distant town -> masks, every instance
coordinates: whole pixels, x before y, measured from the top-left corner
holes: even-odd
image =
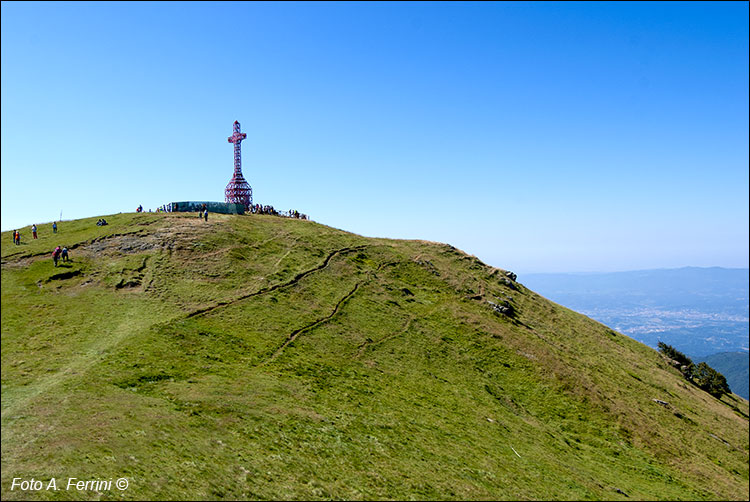
[[[657,342],[661,340],[680,347],[685,352],[699,357],[719,352],[748,350],[748,327],[750,319],[740,314],[703,312],[692,309],[668,310],[661,308],[647,307],[634,309],[609,307],[584,309],[578,311],[592,318],[647,345],[655,347]]]
[[[680,269],[667,269],[595,274],[528,274],[519,279],[527,286],[554,301],[588,316],[653,348],[660,340],[674,346],[692,357],[702,357],[721,352],[748,351],[748,335],[750,324],[750,314],[748,310],[748,269],[741,269],[685,267]]]

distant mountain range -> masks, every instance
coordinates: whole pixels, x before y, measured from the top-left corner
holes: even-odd
[[[525,285],[557,303],[584,314],[653,348],[660,340],[687,354],[697,361],[714,354],[726,352],[740,352],[745,354],[744,365],[746,376],[748,363],[749,303],[749,269],[742,269],[685,267],[677,269],[661,269],[611,273],[527,274],[520,278]]]

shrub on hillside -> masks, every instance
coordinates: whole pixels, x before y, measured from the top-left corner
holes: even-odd
[[[694,364],[690,358],[673,347],[663,342],[659,341],[658,346],[659,351],[671,360],[677,362],[673,365],[678,368],[686,379],[691,380],[693,374]]]
[[[725,377],[720,373],[712,368],[703,361],[696,366],[689,357],[684,354],[673,347],[660,341],[658,341],[658,348],[661,353],[672,360],[674,365],[678,368],[686,379],[703,390],[718,398],[725,394],[730,394],[731,392]]]
[[[716,397],[719,398],[724,394],[730,394],[731,392],[725,377],[720,373],[712,368],[703,361],[696,366],[694,373],[694,382],[698,387]]]
[[[687,356],[673,347],[663,342],[659,341],[658,346],[659,351],[668,357],[680,363],[680,365],[693,365],[692,360]]]

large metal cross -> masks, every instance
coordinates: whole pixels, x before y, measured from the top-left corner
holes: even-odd
[[[249,210],[252,205],[252,189],[248,182],[244,179],[241,169],[241,141],[247,138],[246,133],[241,133],[239,121],[235,121],[233,127],[233,134],[228,139],[229,142],[234,144],[234,172],[233,176],[225,190],[225,201],[229,203],[239,203],[244,205],[246,210]]]

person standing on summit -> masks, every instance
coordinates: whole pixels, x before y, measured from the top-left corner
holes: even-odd
[[[32,231],[33,239],[37,239],[37,228],[35,224],[33,224],[31,229]]]

